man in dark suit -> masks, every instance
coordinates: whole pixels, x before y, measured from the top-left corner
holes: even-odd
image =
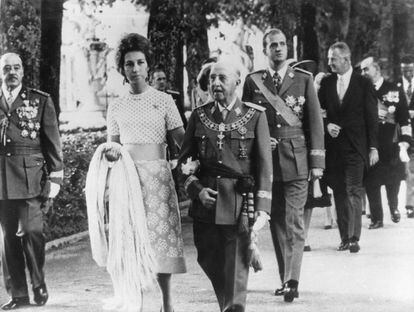
[[[304,207],[307,199],[309,178],[316,179],[322,177],[325,164],[324,139],[322,116],[318,99],[313,84],[312,74],[299,68],[292,69],[288,64],[286,38],[282,31],[278,29],[270,29],[263,37],[263,50],[268,62],[268,68],[253,73],[247,76],[245,81],[242,100],[252,102],[265,108],[270,131],[274,174],[272,197],[272,205],[270,226],[279,269],[279,274],[283,287],[276,290],[275,295],[284,295],[284,300],[291,303],[298,294],[298,286],[305,239],[304,226]]]
[[[391,220],[396,223],[400,221],[400,213],[398,209],[398,195],[400,187],[400,183],[405,177],[405,166],[403,162],[409,160],[407,149],[411,140],[411,128],[409,114],[405,96],[402,90],[392,83],[383,79],[379,63],[373,57],[369,57],[362,60],[361,65],[362,74],[370,79],[374,85],[376,96],[378,100],[379,128],[379,134],[378,147],[379,159],[378,163],[368,169],[365,179],[365,187],[369,203],[371,218],[371,223],[368,229],[375,229],[383,227],[383,209],[381,199],[381,185],[385,185],[391,217]]]
[[[402,75],[401,79],[397,82],[397,86],[403,89],[404,94],[407,102],[411,121],[411,125],[413,125],[414,119],[414,57],[406,55],[401,60],[401,69]],[[414,218],[414,146],[411,146],[410,151],[409,149],[410,160],[407,166],[407,178],[406,182],[407,186],[406,197],[406,210],[408,218]]]
[[[341,239],[338,250],[349,250],[353,253],[360,251],[359,241],[361,232],[362,212],[363,181],[364,171],[368,166],[373,166],[378,160],[378,108],[373,86],[370,80],[353,71],[351,63],[351,52],[347,44],[343,42],[337,42],[328,49],[328,63],[333,73],[322,80],[319,92],[319,98],[322,109],[326,109],[327,117],[327,124],[326,129],[328,133],[326,146],[327,152],[327,176],[328,184],[333,190],[337,213],[337,221]]]
[[[12,310],[29,304],[29,298],[25,272],[25,262],[29,271],[36,305],[44,305],[48,299],[48,294],[45,282],[43,268],[45,260],[45,241],[42,231],[43,224],[41,206],[47,198],[57,196],[63,177],[63,167],[61,145],[56,114],[52,101],[49,95],[41,91],[23,86],[22,81],[24,71],[21,59],[16,53],[6,53],[0,59],[0,64],[2,82],[0,96],[0,220],[4,236],[4,250],[2,256],[3,273],[6,288],[12,299],[2,306],[1,310]]]
[[[190,157],[199,163],[199,169],[186,177],[185,187],[193,202],[189,214],[194,220],[194,240],[198,255],[198,262],[212,283],[221,311],[230,312],[241,312],[245,311],[249,266],[246,255],[249,242],[249,233],[244,225],[249,212],[248,222],[254,222],[254,213],[257,217],[252,230],[259,230],[266,222],[270,211],[272,176],[272,167],[269,132],[264,108],[251,103],[244,103],[236,96],[235,91],[240,82],[240,74],[236,67],[228,63],[219,62],[212,65],[210,76],[210,92],[214,100],[197,107],[193,112],[190,118],[178,164],[184,163]],[[184,171],[185,164],[179,167]],[[247,203],[246,195],[250,198]],[[248,205],[247,212],[244,204]],[[254,197],[254,206],[251,201]]]

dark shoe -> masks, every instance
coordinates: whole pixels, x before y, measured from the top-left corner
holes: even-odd
[[[306,252],[310,252],[311,250],[311,249],[310,245],[305,245],[303,251]]]
[[[276,296],[280,296],[284,295],[284,287],[282,284],[282,287],[275,290],[274,295]]]
[[[287,302],[292,302],[294,299],[299,297],[298,288],[296,287],[290,287],[286,285],[284,289],[284,301]]]
[[[401,217],[401,215],[398,209],[394,209],[391,213],[391,218],[392,222],[397,223],[400,221]]]
[[[354,241],[349,243],[349,247],[350,253],[357,253],[360,249],[360,247],[357,241]]]
[[[47,290],[46,285],[42,285],[38,287],[33,289],[34,295],[34,300],[36,304],[40,306],[46,304],[47,301],[49,296]]]
[[[349,249],[349,243],[344,241],[342,241],[339,246],[338,245],[337,251],[344,251]]]
[[[30,303],[29,297],[20,297],[18,298],[13,298],[8,302],[2,305],[1,308],[3,310],[12,310],[17,309],[23,306],[27,306],[31,304]]]
[[[383,222],[381,221],[375,221],[377,222],[372,222],[369,226],[368,228],[371,229],[375,229],[382,228],[383,226]]]
[[[325,230],[332,229],[332,225],[325,225],[324,228]]]
[[[407,216],[407,218],[414,218],[414,207],[410,206],[406,206]]]

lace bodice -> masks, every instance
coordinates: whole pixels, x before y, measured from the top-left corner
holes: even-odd
[[[133,94],[129,93],[119,98],[109,106],[107,118],[108,135],[120,135],[120,140],[122,144],[149,144],[153,143],[158,144],[166,143],[166,132],[179,127],[183,125],[180,115],[174,101],[171,96],[165,93],[149,87],[146,91],[140,94]]]

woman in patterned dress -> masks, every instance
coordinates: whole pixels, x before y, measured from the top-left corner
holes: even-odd
[[[157,280],[162,293],[163,305],[161,311],[166,312],[173,312],[171,293],[171,273],[186,273],[177,196],[174,186],[170,166],[166,159],[166,140],[167,132],[172,135],[176,142],[181,146],[184,133],[183,125],[179,113],[171,96],[153,88],[147,83],[150,55],[149,40],[137,34],[127,34],[121,41],[117,49],[116,59],[118,71],[123,75],[125,80],[130,86],[129,92],[109,106],[107,118],[108,132],[108,141],[120,143],[126,148],[134,161],[140,180],[146,214],[150,242],[157,258]],[[106,151],[107,160],[117,160],[121,153],[113,146]]]

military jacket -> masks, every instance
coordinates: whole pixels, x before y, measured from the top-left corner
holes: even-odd
[[[17,97],[9,108],[6,102],[5,97],[0,89],[0,200],[33,198],[40,194],[46,179],[50,178],[54,183],[61,183],[63,175],[63,159],[57,118],[52,100],[48,94],[38,90],[23,87]]]
[[[387,112],[385,118],[379,120],[379,133],[378,148],[380,160],[383,161],[388,162],[398,157],[398,142],[405,142],[410,143],[411,139],[411,126],[410,117],[408,112],[408,108],[404,94],[397,86],[390,82],[384,80],[383,84],[381,86],[375,93],[378,99],[379,110],[386,110]]]
[[[253,73],[247,76],[244,84],[242,100],[255,103],[266,108],[266,113],[271,137],[277,139],[278,143],[277,147],[273,152],[274,181],[290,181],[302,179],[307,179],[309,174],[309,168],[325,168],[325,162],[324,139],[323,122],[319,102],[313,84],[312,74],[301,69],[288,67],[280,88],[278,93],[268,70],[261,70]],[[284,101],[283,105],[287,106],[291,114],[293,113],[299,121],[296,125],[293,125],[286,120],[281,110],[278,109],[261,90],[253,79],[253,75],[259,76],[259,80],[263,87],[275,95],[277,94]]]
[[[179,164],[185,162],[189,157],[200,162],[200,167],[194,175],[184,176],[186,189],[189,196],[193,201],[189,214],[195,219],[204,222],[219,224],[236,224],[241,211],[242,197],[235,189],[236,179],[226,178],[219,176],[213,176],[204,170],[204,166],[208,163],[221,163],[243,173],[252,175],[255,180],[255,210],[270,212],[272,176],[272,162],[269,142],[270,138],[264,108],[250,103],[243,103],[238,98],[233,108],[228,114],[225,121],[221,121],[221,113],[214,102],[207,103],[195,109],[190,118],[179,160]],[[203,187],[208,187],[218,191],[215,209],[208,209],[202,206],[198,196]]]

